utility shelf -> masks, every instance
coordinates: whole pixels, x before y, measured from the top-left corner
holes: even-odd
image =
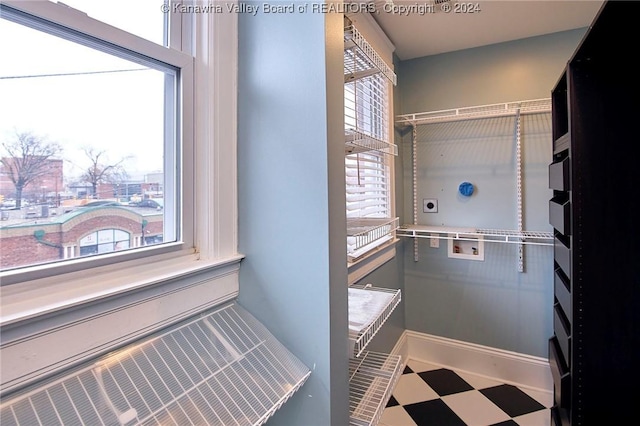
[[[392,355],[370,352],[366,352],[359,358],[351,359],[349,363],[349,391],[350,413],[350,426],[376,426],[380,420],[383,411],[402,372],[403,364],[399,355]]]
[[[356,259],[371,248],[393,238],[393,233],[398,227],[400,218],[347,218],[347,254],[350,260]]]
[[[414,126],[422,124],[456,121],[468,119],[476,119],[516,115],[517,114],[538,113],[551,112],[551,98],[545,98],[543,99],[527,100],[523,101],[467,107],[444,110],[426,112],[406,114],[396,116],[395,124],[401,128],[405,126]]]
[[[415,238],[430,238],[450,240],[465,240],[474,241],[481,237],[487,242],[509,243],[550,246],[553,246],[553,232],[531,231],[521,231],[494,229],[468,228],[461,228],[441,226],[419,225],[403,225],[396,230],[396,235],[401,236]]]
[[[381,73],[396,86],[397,81],[397,77],[393,70],[386,63],[351,23],[344,27],[344,78],[346,83],[362,78],[368,77],[377,73]]]
[[[391,155],[398,156],[398,149],[396,145],[368,135],[362,132],[352,129],[345,129],[345,154],[354,154],[372,151],[376,151]]]
[[[256,319],[237,304],[232,303],[194,317],[107,355],[17,394],[3,399],[0,408],[2,425],[65,424],[145,425],[192,424],[263,425],[304,383],[312,372],[293,355]]]
[[[355,357],[359,357],[366,347],[386,321],[397,306],[401,300],[401,291],[398,289],[386,289],[373,287],[369,284],[365,286],[352,286],[348,288],[349,304],[349,339],[353,348],[352,352]]]

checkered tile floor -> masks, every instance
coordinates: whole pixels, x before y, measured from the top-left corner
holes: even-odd
[[[525,388],[520,388],[491,379],[410,359],[393,392],[392,396],[383,413],[379,426],[550,426],[551,393]]]

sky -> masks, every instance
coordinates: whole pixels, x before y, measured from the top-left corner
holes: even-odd
[[[164,73],[6,20],[0,18],[0,141],[14,139],[16,132],[29,132],[63,145],[62,157],[65,161],[65,177],[78,174],[90,163],[82,148],[90,147],[97,151],[106,151],[109,163],[115,163],[126,157],[126,167],[132,178],[163,168],[163,117]],[[163,15],[160,9],[163,0],[112,0],[105,2],[86,0],[65,0],[64,4],[86,11],[89,15],[126,28],[135,29],[137,35],[162,43]]]

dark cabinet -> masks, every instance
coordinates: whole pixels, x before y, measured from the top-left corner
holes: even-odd
[[[627,424],[635,414],[635,378],[639,376],[638,365],[640,294],[640,239],[635,229],[639,216],[636,199],[640,191],[640,158],[635,153],[640,142],[638,96],[640,92],[640,79],[631,59],[637,49],[638,37],[635,23],[640,11],[640,2],[606,1],[603,5],[552,91],[553,151],[549,172],[549,186],[554,195],[549,201],[549,221],[554,229],[554,334],[549,341],[549,361],[554,383],[554,405],[551,411],[551,425]]]
[[[568,200],[563,197],[559,197],[553,198],[549,201],[549,219],[550,223],[557,231],[563,235],[569,235],[570,231],[570,204]]]
[[[565,157],[566,158],[560,158],[549,166],[549,188],[560,191],[565,191],[569,190],[570,179],[569,174],[569,158]]]

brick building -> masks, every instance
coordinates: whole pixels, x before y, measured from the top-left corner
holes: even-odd
[[[163,226],[163,217],[162,212],[143,215],[129,208],[113,206],[107,207],[94,207],[78,209],[51,219],[32,221],[0,227],[0,263],[4,269],[30,265],[132,248],[155,243],[162,242]]]
[[[63,160],[57,159],[47,159],[46,164],[47,172],[41,176],[28,183],[23,189],[22,198],[26,200],[36,200],[53,199],[60,193],[64,191],[64,185]],[[2,162],[0,162],[0,194],[7,198],[15,198],[15,187],[11,179],[8,171]],[[4,157],[2,160],[10,164],[13,158]]]

